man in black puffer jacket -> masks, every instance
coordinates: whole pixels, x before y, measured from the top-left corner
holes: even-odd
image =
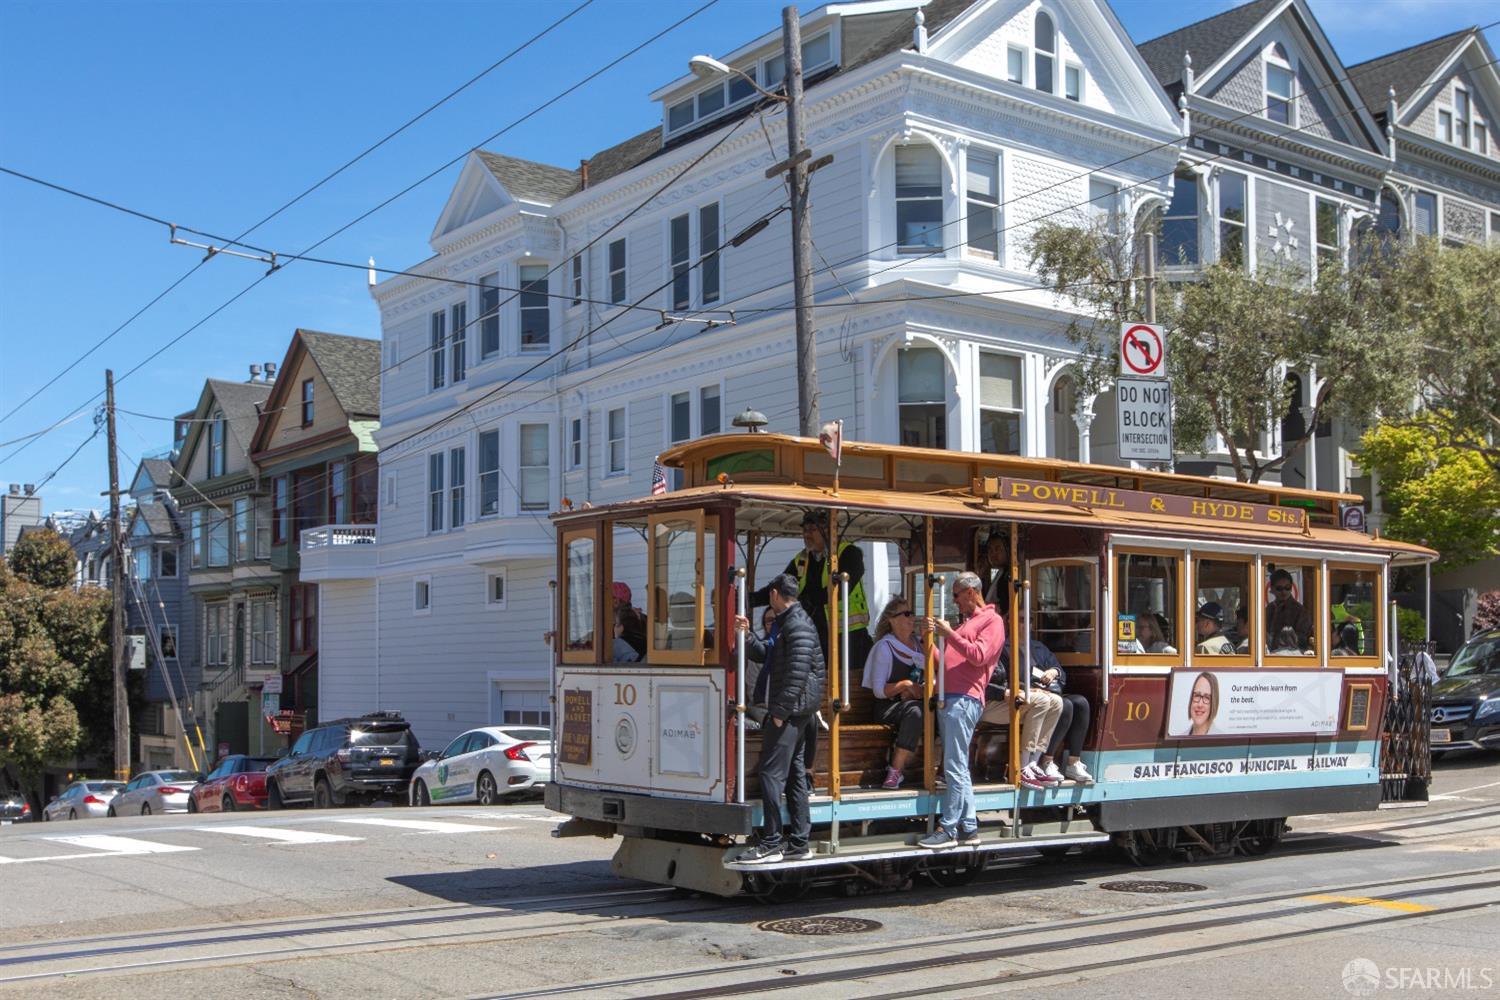
[[[807,734],[822,699],[826,670],[816,625],[797,600],[799,585],[797,577],[784,573],[771,581],[768,595],[776,617],[765,643],[749,632],[749,620],[737,616],[736,625],[744,636],[748,657],[764,664],[763,671],[769,675],[768,711],[762,729],[762,748],[759,767],[762,798],[763,822],[759,842],[740,854],[736,860],[747,863],[771,863],[808,857],[810,828],[809,787],[804,765]],[[779,807],[784,797],[791,823],[783,850],[783,824]]]

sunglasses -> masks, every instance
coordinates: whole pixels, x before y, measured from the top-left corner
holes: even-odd
[[[1293,591],[1293,587],[1289,585],[1281,585],[1273,588],[1274,591],[1278,593],[1290,593]]]
[[[901,611],[893,613],[889,616],[892,618],[914,617],[914,612],[910,610]]]

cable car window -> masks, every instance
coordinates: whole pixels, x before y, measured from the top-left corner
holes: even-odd
[[[1031,572],[1032,610],[1032,635],[1066,663],[1091,662],[1094,652],[1095,606],[1094,564],[1086,562],[1061,562],[1035,565]]]
[[[1377,571],[1373,569],[1335,568],[1329,569],[1329,597],[1331,604],[1327,617],[1330,633],[1330,657],[1378,657],[1380,626]]]
[[[1250,629],[1249,618],[1254,592],[1251,586],[1252,564],[1246,561],[1211,559],[1196,559],[1194,569],[1195,600],[1194,605],[1194,632],[1195,654],[1201,656],[1221,656],[1248,655],[1250,651]]]
[[[1263,634],[1266,653],[1275,656],[1312,656],[1316,650],[1317,632],[1315,610],[1318,599],[1317,570],[1315,566],[1266,561],[1264,565],[1265,581]]]
[[[564,603],[563,642],[564,658],[574,662],[588,662],[595,647],[595,595],[596,583],[595,566],[597,550],[595,536],[591,532],[564,535],[565,554],[563,598]]]
[[[1182,643],[1179,633],[1181,609],[1179,586],[1180,556],[1119,553],[1116,560],[1116,649],[1119,654],[1153,655],[1157,658],[1180,658]]]
[[[704,516],[701,510],[652,516],[649,521],[650,555],[650,588],[648,605],[650,652],[661,662],[689,664],[704,662],[703,651],[711,641],[704,628],[705,560]]]

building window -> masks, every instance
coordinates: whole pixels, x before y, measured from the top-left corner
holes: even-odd
[[[444,456],[441,451],[429,455],[429,473],[428,478],[429,508],[428,513],[429,521],[428,532],[438,532],[444,529]]]
[[[1488,155],[1488,135],[1486,125],[1481,121],[1476,120],[1473,124],[1473,132],[1475,143],[1475,151],[1482,155]]]
[[[506,573],[504,569],[487,574],[486,587],[486,602],[489,606],[504,611],[506,604]]]
[[[500,351],[500,326],[499,313],[500,295],[497,272],[480,277],[480,323],[481,361],[494,356]]]
[[[1500,246],[1500,213],[1491,213],[1490,217],[1489,232],[1489,241],[1491,246]]]
[[[398,501],[398,482],[397,475],[393,472],[385,476],[384,504],[385,506],[394,508],[399,506]]]
[[[691,395],[687,392],[681,392],[671,395],[669,405],[669,443],[676,443],[688,440],[691,436]]]
[[[1161,218],[1158,245],[1158,262],[1163,265],[1196,265],[1199,261],[1199,188],[1196,174],[1187,170],[1178,170],[1175,175],[1172,200]]]
[[[583,267],[583,259],[582,254],[575,254],[571,260],[571,277],[572,293],[571,304],[575,306],[580,304],[584,296]]]
[[[283,475],[274,478],[272,484],[272,545],[287,543],[290,536],[288,478]]]
[[[900,445],[912,447],[946,448],[946,364],[940,351],[935,348],[909,348],[898,352],[898,384]]]
[[[1083,72],[1081,66],[1075,65],[1068,65],[1065,69],[1064,82],[1064,96],[1069,100],[1081,103],[1083,88]]]
[[[265,496],[256,498],[254,506],[254,559],[263,560],[270,558],[272,524],[270,498]]]
[[[250,652],[250,662],[254,664],[275,664],[278,658],[277,615],[276,601],[274,597],[252,601],[249,608]],[[293,595],[300,588],[292,587]]]
[[[327,471],[324,465],[297,471],[292,477],[292,532],[288,540],[294,544],[299,544],[302,530],[327,524]]]
[[[228,602],[218,602],[204,605],[204,664],[211,666],[223,666],[228,664],[230,648],[229,607]]]
[[[690,215],[684,214],[672,218],[669,223],[670,261],[672,274],[671,285],[671,304],[673,309],[685,309],[691,305]]]
[[[499,514],[499,432],[495,430],[480,432],[478,439],[478,447],[479,517],[485,517]]]
[[[1453,142],[1462,147],[1467,148],[1469,144],[1469,132],[1471,116],[1471,104],[1469,92],[1462,88],[1456,87],[1453,94],[1454,109],[1453,114]]]
[[[225,474],[225,446],[226,424],[222,411],[216,411],[212,415],[208,426],[209,438],[209,455],[208,478],[216,478]]]
[[[1265,112],[1268,119],[1281,124],[1295,125],[1295,75],[1285,48],[1279,43],[1274,43],[1266,50],[1265,69]]]
[[[967,246],[969,250],[998,259],[999,209],[999,153],[970,147],[967,153],[965,185],[966,193]]]
[[[378,457],[373,454],[362,454],[350,460],[349,480],[352,496],[349,506],[351,513],[351,524],[372,524],[378,521]]]
[[[1037,12],[1034,27],[1034,85],[1036,89],[1050,94],[1055,92],[1056,36],[1054,23],[1050,15],[1042,11]]]
[[[208,566],[213,567],[224,567],[230,565],[231,525],[231,512],[216,508],[208,518],[209,522],[208,533]]]
[[[1218,179],[1219,258],[1222,262],[1241,269],[1246,265],[1245,242],[1246,214],[1246,179],[1244,175],[1228,172],[1221,172]]]
[[[1438,232],[1437,196],[1429,192],[1419,191],[1414,194],[1413,228],[1416,234],[1423,236],[1436,236]]]
[[[234,500],[234,526],[232,559],[237,563],[251,561],[253,557],[254,522],[252,498],[240,497]]]
[[[466,355],[467,341],[467,303],[460,302],[452,306],[450,312],[450,361],[451,381],[455,384],[466,379],[467,359]]]
[[[626,239],[612,241],[608,246],[609,299],[612,304],[625,304],[627,294],[626,255]]]
[[[158,550],[159,554],[158,573],[159,577],[168,579],[178,577],[178,553],[176,547],[164,547]]]
[[[1020,454],[1022,405],[1021,390],[1021,363],[1018,357],[982,352],[980,356],[980,451],[994,454]]]
[[[310,427],[314,421],[314,379],[304,379],[301,385],[301,423],[303,427]]]
[[[1437,125],[1438,137],[1443,141],[1451,144],[1454,140],[1454,123],[1452,111],[1440,110],[1437,116]]]
[[[160,654],[163,659],[177,659],[177,627],[173,625],[163,625],[158,627],[158,638]]]
[[[431,578],[425,576],[414,579],[414,612],[419,615],[429,614],[431,609]]]
[[[719,433],[721,429],[721,415],[720,388],[716,385],[701,387],[699,397],[699,429],[700,437]]]
[[[1112,183],[1092,177],[1089,182],[1089,213],[1091,224],[1097,231],[1113,236],[1120,235],[1119,187]]]
[[[624,407],[609,410],[607,414],[607,475],[624,474],[627,468],[626,459],[626,412]]]
[[[522,351],[544,351],[550,348],[550,311],[548,269],[547,265],[522,265],[519,269],[521,289],[519,294],[520,328],[520,346]]]
[[[327,480],[328,484],[328,524],[344,524],[351,523],[349,515],[349,500],[347,486],[347,465],[345,460],[337,460],[329,463]]]
[[[466,449],[461,447],[450,449],[449,456],[449,524],[451,528],[458,528],[464,524],[465,516]]]
[[[1007,81],[1017,85],[1024,85],[1024,79],[1026,55],[1024,49],[1010,45],[1007,49]]]
[[[430,390],[441,389],[445,384],[445,353],[444,349],[446,340],[445,313],[441,311],[431,313],[430,319],[430,361],[431,375]]]
[[[570,419],[569,430],[569,469],[574,470],[581,468],[583,453],[583,420],[579,417]]]
[[[289,635],[289,651],[293,653],[305,653],[318,649],[317,618],[317,586],[313,584],[291,586],[290,591]]]
[[[1315,233],[1317,263],[1320,273],[1325,266],[1337,267],[1341,260],[1339,229],[1339,205],[1335,202],[1321,198],[1316,200]]]
[[[520,428],[520,506],[523,511],[547,510],[549,505],[548,454],[549,427],[544,424],[522,424]]]
[[[942,190],[942,163],[937,150],[927,144],[915,144],[895,147],[895,195],[898,252],[922,252],[941,248],[941,232],[943,217]]]
[[[513,689],[498,691],[499,711],[499,723],[503,725],[524,725],[550,727],[552,723],[552,713],[549,705],[547,692],[543,690],[520,690]]]
[[[720,297],[721,269],[720,244],[720,207],[717,202],[700,207],[699,212],[699,269],[700,303],[704,305],[718,301]]]

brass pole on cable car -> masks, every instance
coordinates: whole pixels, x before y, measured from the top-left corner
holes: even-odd
[[[838,574],[838,520],[836,511],[830,508],[827,512],[828,531],[825,537],[828,549],[825,555],[828,585],[825,591],[825,599],[828,612],[828,678],[826,700],[831,706],[830,741],[830,796],[835,803],[841,799],[840,768],[840,719],[842,707],[836,694],[840,689],[840,675],[844,666],[840,661],[840,628],[843,611],[839,599]],[[837,835],[837,819],[832,826],[835,839]]]
[[[1020,685],[1020,673],[1021,649],[1026,637],[1021,636],[1020,621],[1020,603],[1022,591],[1016,584],[1020,579],[1021,569],[1018,559],[1018,526],[1012,522],[1010,533],[1010,567],[1011,579],[1008,583],[1010,628],[1009,687],[1011,694],[1009,709],[1010,725],[1008,744],[1009,769],[1008,776],[1010,785],[1019,785],[1021,724],[1020,719],[1020,706],[1016,701],[1023,689]]]
[[[934,736],[936,710],[933,704],[936,672],[937,668],[935,654],[936,644],[934,631],[926,631],[924,638],[925,645],[924,736],[924,787],[930,796],[936,793],[936,780]],[[934,571],[933,556],[933,520],[929,515],[925,520],[925,564],[923,578],[924,598],[922,606],[925,614],[931,616],[933,612],[934,593],[933,580]],[[929,833],[932,829],[933,819],[929,813]]]

